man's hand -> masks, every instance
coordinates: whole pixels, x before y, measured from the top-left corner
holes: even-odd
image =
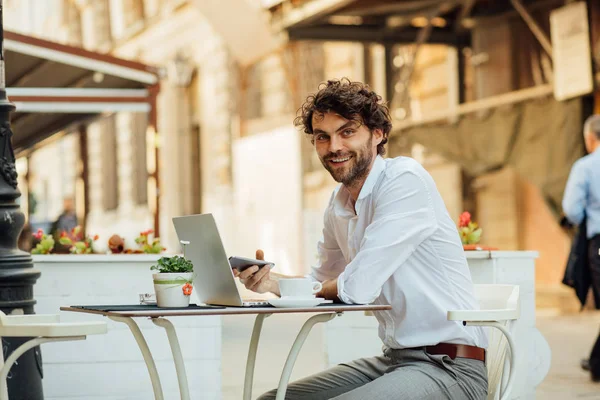
[[[342,302],[338,297],[337,279],[333,279],[322,282],[322,287],[321,291],[316,294],[316,297],[321,297],[327,300],[332,300],[335,302]]]
[[[237,270],[233,269],[234,276],[238,277],[242,283],[248,289],[258,293],[262,293],[271,292],[279,295],[278,282],[270,277],[270,266],[259,267],[255,265],[246,269],[240,273]],[[256,259],[260,260],[264,260],[264,252],[261,250],[256,250]]]

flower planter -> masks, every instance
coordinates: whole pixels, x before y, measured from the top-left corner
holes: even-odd
[[[186,307],[189,305],[191,292],[191,284],[193,277],[193,273],[157,273],[153,275],[154,288],[156,296],[157,306],[164,308],[171,308]]]
[[[50,400],[55,399],[154,399],[145,362],[131,332],[122,324],[97,315],[61,312],[61,319],[72,322],[83,321],[108,321],[110,331],[105,335],[89,336],[86,340],[42,346],[44,375],[44,398]],[[82,305],[139,304],[139,294],[154,292],[151,266],[156,265],[159,258],[174,254],[110,254],[54,255],[33,255],[34,267],[42,273],[34,287],[35,312],[39,314],[57,314],[61,306]],[[221,400],[221,316],[205,316],[190,318],[170,318],[177,331],[188,376],[191,393],[200,393],[203,400]],[[136,318],[137,323],[154,355],[154,359],[162,377],[161,382],[166,399],[175,399],[179,391],[171,353],[168,349],[164,329],[155,325],[150,319]],[[79,376],[79,380],[68,385],[64,384],[63,376]],[[191,303],[197,302],[196,293],[192,293]]]

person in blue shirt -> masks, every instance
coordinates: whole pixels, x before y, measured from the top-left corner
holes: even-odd
[[[589,154],[576,161],[571,170],[566,186],[562,204],[564,213],[569,222],[579,225],[585,218],[587,223],[587,236],[589,244],[588,250],[589,266],[592,272],[592,284],[600,288],[600,238],[600,115],[593,115],[586,120],[584,127],[584,137],[586,149]],[[600,382],[600,337],[599,335],[592,349],[589,359],[582,360],[581,365],[583,369],[590,371],[592,380],[596,382]]]

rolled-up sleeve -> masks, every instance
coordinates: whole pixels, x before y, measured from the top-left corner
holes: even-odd
[[[576,162],[573,166],[570,173],[565,190],[562,203],[564,213],[569,221],[575,224],[580,224],[584,218],[587,194],[588,194],[588,185],[583,166],[580,162]]]
[[[406,171],[385,183],[375,202],[375,207],[372,222],[367,228],[359,250],[356,256],[339,276],[337,281],[338,296],[343,302],[351,304],[370,304],[380,295],[383,285],[397,269],[401,267],[420,244],[434,233],[438,227],[430,191],[425,179],[414,172]]]

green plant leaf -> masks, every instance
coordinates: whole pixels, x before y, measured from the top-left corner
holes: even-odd
[[[193,272],[193,264],[188,260],[183,257],[177,256],[171,257],[162,257],[157,261],[157,265],[152,266],[150,270],[157,270],[161,273],[182,273]]]
[[[479,243],[482,232],[481,228],[478,229],[470,233],[468,237],[469,243],[470,244],[475,244]]]

